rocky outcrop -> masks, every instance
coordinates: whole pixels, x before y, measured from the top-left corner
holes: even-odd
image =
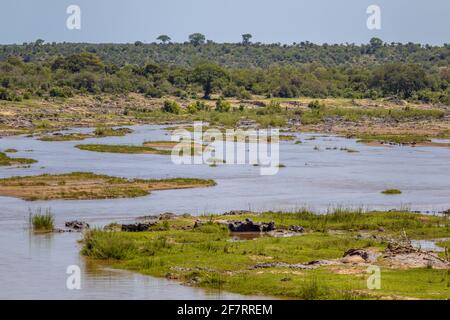
[[[126,224],[122,224],[121,227],[121,231],[126,232],[143,232],[148,231],[150,227],[154,226],[157,223],[155,222],[151,222],[149,223],[144,223]]]
[[[380,254],[372,250],[364,249],[350,249],[345,252],[343,258],[339,260],[344,263],[372,263],[376,262]]]
[[[246,210],[233,210],[223,213],[224,216],[235,215],[235,216],[242,215],[249,215],[249,214],[253,215],[257,215],[258,213]]]
[[[385,250],[383,258],[384,262],[392,267],[428,268],[445,269],[450,269],[450,262],[440,258],[435,253],[415,248],[410,244],[398,243],[391,242]]]
[[[274,222],[264,223],[256,223],[249,219],[244,220],[246,221],[232,221],[228,223],[228,229],[232,232],[269,232],[275,230],[275,224]]]
[[[305,230],[302,226],[292,225],[287,229],[290,231],[297,233],[304,233],[305,231]]]
[[[334,264],[336,263],[332,260],[316,260],[305,263],[293,264],[290,264],[282,262],[273,262],[261,263],[254,266],[253,268],[257,269],[272,268],[285,268],[301,270],[308,270],[315,269],[321,266]]]
[[[163,213],[159,215],[159,220],[169,220],[174,219],[178,216],[176,214],[168,212],[164,213]]]
[[[89,224],[83,221],[79,221],[75,220],[76,221],[71,221],[65,222],[65,227],[72,230],[76,231],[80,231],[91,228],[90,227]]]

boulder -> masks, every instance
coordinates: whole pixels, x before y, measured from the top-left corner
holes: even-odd
[[[89,224],[83,221],[78,221],[77,220],[73,221],[65,222],[65,226],[66,228],[74,230],[79,231],[90,228]]]
[[[173,213],[165,212],[167,213],[163,213],[159,215],[159,220],[170,220],[176,218],[177,215]]]
[[[342,261],[345,263],[371,263],[376,261],[378,256],[379,255],[374,252],[366,249],[348,249],[344,254]]]
[[[257,213],[246,210],[231,210],[233,211],[226,212],[223,214],[224,216],[235,215],[242,215],[255,214]]]
[[[294,232],[298,233],[302,233],[306,231],[305,230],[304,228],[300,226],[299,226],[294,225],[290,226],[288,230]]]
[[[228,223],[228,227],[231,232],[269,232],[275,230],[275,226],[274,222],[264,223],[254,223],[252,220],[248,219],[244,220],[246,221],[232,221]]]
[[[121,231],[128,232],[143,232],[148,231],[148,229],[157,223],[153,222],[151,223],[144,223],[126,224],[122,224],[121,229]]]

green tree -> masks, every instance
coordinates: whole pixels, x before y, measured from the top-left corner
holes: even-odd
[[[370,46],[369,51],[369,53],[374,53],[378,50],[383,46],[383,41],[381,39],[374,37],[372,38],[371,38],[369,46]]]
[[[196,33],[189,35],[189,39],[190,43],[194,45],[194,46],[198,46],[205,43],[206,39],[205,35],[204,35],[200,33]]]
[[[242,44],[247,45],[249,45],[251,43],[250,39],[251,41],[252,35],[248,33],[247,34],[243,34],[242,37]]]
[[[405,65],[403,64],[389,64],[377,68],[372,79],[371,86],[376,88],[379,87],[387,94],[394,94],[403,98],[410,98],[413,92],[423,89],[427,86],[428,81],[425,70],[421,66],[412,64]]]
[[[171,39],[168,35],[161,35],[157,37],[157,40],[161,41],[164,44],[168,43],[172,40]]]
[[[214,88],[220,84],[220,82],[227,78],[228,76],[227,72],[220,66],[215,64],[208,63],[202,64],[195,67],[192,73],[193,82],[194,81],[198,83],[202,86],[204,93],[204,98],[209,99],[212,92]]]

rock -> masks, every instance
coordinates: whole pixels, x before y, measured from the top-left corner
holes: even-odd
[[[376,261],[379,255],[372,251],[364,249],[350,249],[345,252],[343,258],[340,260],[345,263],[371,263]]]
[[[293,225],[289,227],[288,230],[293,232],[300,233],[304,233],[305,231],[305,229],[304,228],[300,226]]]
[[[142,216],[137,218],[137,220],[147,221],[158,220],[159,218],[159,216],[153,215],[149,215],[147,216]]]
[[[264,223],[254,223],[252,220],[248,219],[244,220],[246,221],[232,221],[228,223],[228,227],[231,232],[269,232],[275,230],[275,226],[274,222]]]
[[[176,218],[177,215],[173,213],[165,212],[167,213],[160,214],[159,216],[159,220],[170,220]]]
[[[336,263],[331,260],[316,260],[305,263],[293,264],[290,264],[282,262],[273,262],[259,263],[252,268],[256,269],[275,268],[285,268],[301,270],[309,270],[319,268],[320,266],[329,265]]]
[[[257,213],[246,210],[234,210],[227,212],[223,214],[224,216],[235,215],[243,215],[250,214],[254,215],[252,214],[257,214]]]
[[[122,224],[121,229],[121,231],[128,232],[143,232],[148,231],[148,229],[152,226],[156,224],[156,222],[151,222],[149,223],[144,223],[126,224]]]
[[[200,220],[196,220],[194,224],[194,228],[197,228],[203,225],[204,223],[204,222]]]
[[[440,258],[435,254],[431,252],[423,251],[419,249],[414,248],[411,244],[402,244],[391,242],[386,249],[383,258],[386,262],[392,266],[397,267],[422,268],[450,269],[450,262]]]
[[[80,231],[85,229],[89,229],[90,227],[88,223],[82,221],[78,221],[77,220],[73,221],[65,222],[65,227],[73,230]]]

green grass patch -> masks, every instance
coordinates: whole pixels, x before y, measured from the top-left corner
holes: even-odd
[[[80,145],[76,145],[75,147],[81,150],[87,151],[109,153],[113,153],[136,154],[150,154],[167,155],[171,155],[171,150],[163,150],[151,147],[141,146],[119,145],[95,144],[82,144]]]
[[[62,134],[44,135],[37,140],[44,141],[79,141],[91,138],[100,138],[112,136],[124,136],[128,134],[133,132],[131,129],[125,128],[114,129],[109,127],[97,127],[93,133],[78,133]]]
[[[407,144],[415,144],[431,142],[431,141],[427,136],[414,134],[362,134],[357,136],[359,142],[363,143],[367,143],[376,142],[384,144],[400,144],[398,145]]]
[[[115,267],[161,277],[168,276],[199,287],[220,289],[245,294],[275,296],[312,300],[323,299],[378,299],[387,297],[394,298],[426,298],[445,299],[450,297],[448,270],[416,269],[409,270],[382,268],[382,289],[372,291],[367,289],[367,273],[365,267],[343,266],[326,266],[311,270],[301,270],[278,267],[264,269],[254,268],[258,263],[281,262],[289,264],[305,263],[316,260],[341,258],[344,252],[352,248],[369,248],[382,251],[387,243],[375,239],[352,237],[359,230],[376,232],[380,227],[384,228],[383,234],[394,236],[404,231],[409,235],[435,237],[439,235],[450,235],[449,226],[444,217],[423,215],[404,212],[375,212],[345,211],[341,209],[325,215],[318,215],[305,211],[292,213],[270,212],[257,215],[209,216],[194,217],[186,216],[158,223],[147,232],[136,233],[112,232],[94,230],[84,236],[82,254],[93,259],[108,260]],[[309,232],[300,236],[288,237],[260,237],[250,240],[230,241],[230,235],[226,226],[217,224],[215,220],[242,220],[247,217],[259,221],[274,221],[279,228],[295,225],[303,225]],[[197,218],[203,221],[200,227],[191,228]],[[342,234],[331,234],[330,230],[343,230]]]
[[[103,199],[124,198],[131,198],[149,195],[152,190],[163,190],[214,186],[215,182],[211,180],[184,178],[162,179],[129,179],[83,172],[75,172],[66,174],[54,175],[47,174],[36,176],[15,177],[0,179],[0,195],[21,198],[28,201],[41,200],[56,200],[54,199],[73,200]]]
[[[33,230],[33,231],[38,232],[49,232],[53,231],[54,227],[54,217],[48,209],[44,215],[40,211],[34,214],[30,214],[30,218]]]
[[[0,153],[0,166],[8,166],[15,165],[32,164],[37,162],[37,161],[33,159],[21,158],[13,158],[6,155],[5,153],[1,152]]]
[[[397,189],[389,189],[382,191],[383,194],[388,195],[398,195],[402,194],[402,191]]]

